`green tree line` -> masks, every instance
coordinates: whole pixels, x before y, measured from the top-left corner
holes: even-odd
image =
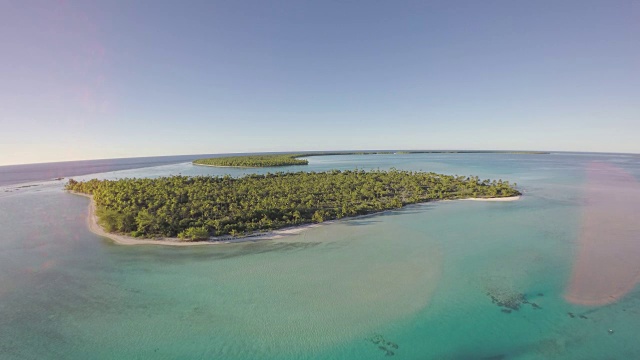
[[[302,153],[278,154],[249,155],[243,156],[214,157],[214,158],[197,159],[192,162],[195,165],[234,167],[270,167],[300,165],[308,165],[307,159],[298,159],[302,157],[337,155],[367,155],[380,154],[384,155],[399,154],[419,154],[432,153],[437,154],[448,153],[452,154],[459,153],[476,153],[519,154],[549,154],[544,152],[530,152],[522,151],[518,152],[500,151],[402,151],[352,152],[339,151],[341,152],[324,152]]]
[[[304,159],[297,159],[297,157],[301,157],[303,154],[288,154],[284,155],[262,155],[240,156],[236,156],[202,159],[194,160],[192,164],[199,165],[215,166],[236,167],[269,167],[282,166],[303,165],[307,165],[308,161]]]
[[[109,232],[128,234],[137,237],[178,237],[190,240],[204,239],[212,235],[236,235],[340,218],[377,212],[410,204],[435,200],[475,197],[506,197],[520,194],[513,185],[506,181],[481,180],[477,177],[454,176],[423,172],[402,171],[393,169],[389,171],[347,171],[276,173],[261,175],[248,175],[240,178],[205,176],[190,177],[178,176],[155,178],[129,178],[117,180],[93,180],[78,182],[72,179],[66,185],[67,190],[93,195],[100,224]]]

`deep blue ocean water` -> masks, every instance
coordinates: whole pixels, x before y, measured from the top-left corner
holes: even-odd
[[[566,296],[582,246],[580,239],[585,224],[586,190],[591,185],[587,170],[595,164],[608,164],[632,179],[609,190],[612,199],[635,196],[640,174],[640,155],[555,153],[547,155],[485,154],[435,154],[363,155],[310,157],[308,166],[273,169],[242,169],[198,167],[180,159],[100,165],[89,162],[71,171],[34,169],[37,176],[22,176],[29,184],[0,186],[0,359],[85,359],[89,358],[196,359],[640,359],[640,290],[637,286],[605,305],[582,305],[568,301]],[[63,181],[35,181],[61,176],[79,179],[165,176],[170,175],[241,175],[254,172],[347,169],[387,169],[391,167],[514,181],[525,195],[519,201],[502,203],[459,201],[431,203],[315,228],[287,238],[249,243],[182,248],[163,246],[121,246],[91,233],[86,226],[88,200],[62,191]],[[613,260],[640,255],[640,235],[632,223],[611,223],[639,245],[624,254],[612,252]],[[591,268],[605,270],[616,262],[592,263]],[[0,172],[0,181],[15,182],[16,175]],[[623,270],[640,273],[640,262]],[[519,303],[516,310],[504,305],[512,302]]]

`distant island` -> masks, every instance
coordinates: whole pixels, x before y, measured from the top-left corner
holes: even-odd
[[[240,156],[218,157],[214,158],[198,159],[191,162],[195,165],[225,167],[274,167],[281,166],[304,165],[308,164],[308,160],[297,159],[304,156],[304,154],[274,154],[272,155],[260,155]]]
[[[449,199],[482,198],[510,198],[521,195],[514,184],[500,180],[481,180],[477,177],[454,176],[423,172],[402,171],[393,169],[388,171],[346,171],[275,173],[263,175],[248,175],[240,178],[212,176],[199,176],[195,177],[177,176],[154,178],[131,178],[116,180],[92,180],[81,182],[70,179],[66,185],[66,190],[90,196],[96,211],[96,220],[106,232],[141,239],[164,238],[185,241],[207,240],[214,236],[243,236],[282,228],[374,213],[397,208],[410,204]]]
[[[434,150],[432,151],[381,151],[347,152],[343,151],[337,152],[321,152],[299,153],[277,154],[268,154],[237,156],[229,156],[199,159],[192,161],[193,165],[223,167],[273,167],[303,165],[308,165],[308,160],[300,159],[304,157],[338,155],[384,155],[407,154],[455,154],[459,153],[466,154],[474,153],[497,154],[549,154],[548,152],[528,151],[466,151],[462,150],[456,151]]]

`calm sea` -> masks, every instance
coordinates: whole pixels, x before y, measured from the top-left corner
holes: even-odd
[[[76,161],[49,163],[4,166],[0,166],[0,186],[23,183],[56,179],[56,178],[108,172],[129,169],[133,169],[179,163],[182,162],[188,162],[200,158],[210,156],[208,155],[186,155],[182,156],[169,156],[96,160]]]
[[[58,164],[0,168],[0,273],[0,359],[566,359],[640,359],[640,288],[640,229],[636,222],[640,209],[640,157],[636,155],[578,154],[555,153],[547,155],[480,154],[414,154],[309,157],[309,166],[280,169],[240,169],[197,167],[187,162],[194,157],[123,160],[67,164],[63,172]],[[48,181],[54,177],[94,178],[153,177],[169,175],[240,175],[251,172],[345,169],[388,169],[392,167],[515,181],[525,195],[517,202],[450,201],[411,206],[404,209],[319,227],[288,238],[250,243],[181,248],[161,246],[119,246],[88,231],[86,224],[88,199],[63,192],[63,181]]]

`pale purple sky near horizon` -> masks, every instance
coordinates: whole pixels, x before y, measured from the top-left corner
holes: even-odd
[[[241,1],[0,1],[0,165],[101,158],[233,152],[380,149],[470,149],[591,151],[640,153],[640,1]]]

